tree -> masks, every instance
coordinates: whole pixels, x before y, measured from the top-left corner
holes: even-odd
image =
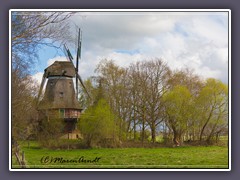
[[[111,112],[111,109],[106,100],[102,99],[100,99],[96,104],[90,107],[83,113],[79,124],[81,132],[82,133],[87,146],[90,147],[94,145],[98,145],[105,146],[110,144],[104,144],[109,142],[108,141],[109,139],[111,143],[116,143],[117,138],[116,137],[117,132],[117,128],[115,124],[115,119],[116,119],[115,115]]]
[[[163,120],[161,112],[162,105],[161,100],[162,95],[166,92],[167,77],[169,76],[170,71],[166,64],[159,59],[154,59],[156,60],[139,62],[135,64],[133,64],[128,68],[122,68],[118,66],[112,61],[104,60],[98,65],[97,72],[100,73],[100,77],[102,81],[103,90],[106,98],[109,100],[110,105],[114,112],[120,119],[119,125],[120,131],[119,137],[121,138],[123,133],[131,134],[132,128],[134,132],[134,137],[136,137],[136,127],[137,123],[140,126],[142,133],[141,132],[142,142],[143,142],[145,138],[145,129],[148,125],[151,130],[152,141],[154,144],[156,137],[156,128]],[[133,128],[130,126],[133,125]]]
[[[191,94],[193,100],[197,98],[198,97],[200,92],[204,85],[203,80],[198,75],[194,74],[193,70],[186,68],[184,69],[178,70],[171,72],[169,79],[168,77],[168,82],[167,86],[168,90],[172,90],[174,87],[179,86],[183,86],[187,88]],[[192,114],[191,120],[189,120],[187,129],[184,137],[188,139],[189,140],[194,140],[198,139],[198,133],[197,133],[199,128],[198,126],[197,117],[196,117],[198,113],[196,109],[196,112]]]
[[[60,12],[12,12],[11,17],[11,51],[12,69],[11,73],[12,77],[11,81],[12,85],[12,95],[11,93],[12,101],[12,115],[13,135],[15,139],[19,138],[29,124],[29,116],[31,120],[36,119],[36,105],[35,96],[38,88],[34,85],[37,84],[31,80],[30,74],[30,70],[32,70],[37,59],[37,55],[39,48],[45,45],[54,47],[58,48],[62,43],[66,41],[66,36],[70,34],[68,23],[65,21],[71,17],[72,13]],[[58,45],[56,44],[58,41]]]
[[[59,48],[65,41],[70,39],[69,32],[69,24],[66,20],[71,17],[72,13],[60,12],[12,12],[11,17],[11,36],[12,58],[12,69],[19,69],[27,71],[28,69],[32,67],[34,61],[38,57],[37,55],[38,49],[44,45]]]
[[[139,62],[130,66],[130,75],[132,82],[131,95],[133,99],[132,106],[135,107],[134,113],[137,112],[138,116],[141,120],[142,132],[142,142],[144,137],[145,126],[149,125],[151,132],[152,142],[155,143],[156,137],[156,129],[159,124],[163,121],[163,114],[161,113],[162,109],[162,97],[166,90],[167,81],[170,71],[167,65],[160,59],[155,59],[155,60]]]
[[[129,112],[130,106],[129,102],[128,97],[129,90],[128,92],[127,70],[116,65],[112,60],[108,60],[104,59],[99,64],[96,70],[99,74],[99,79],[101,82],[101,88],[103,96],[108,101],[111,108],[118,118],[118,122],[116,122],[119,128],[119,139],[125,138],[125,134],[128,130],[129,126],[129,118],[130,114]]]
[[[220,81],[215,79],[207,79],[205,86],[202,89],[196,101],[196,105],[198,113],[198,117],[200,129],[200,133],[199,138],[202,142],[204,135],[208,138],[206,140],[209,142],[213,135],[217,133],[219,133],[227,126],[228,108],[228,87]]]
[[[172,90],[167,92],[163,97],[164,101],[164,106],[166,117],[166,122],[173,132],[173,141],[176,146],[180,145],[182,140],[182,136],[185,132],[186,131],[188,126],[187,127],[188,122],[191,118],[192,112],[192,100],[191,95],[188,89],[184,86],[177,86],[172,89]]]
[[[40,118],[40,123],[38,126],[37,139],[41,146],[48,148],[58,148],[60,147],[59,144],[61,136],[64,134],[63,131],[65,126],[64,123],[63,119],[58,117],[60,115],[57,113],[49,119],[46,116],[41,119]]]
[[[36,123],[37,115],[36,104],[36,100],[34,97],[34,95],[37,91],[38,86],[33,86],[32,83],[33,85],[32,79],[28,76],[22,76],[17,73],[21,73],[22,72],[17,72],[12,75],[12,99],[11,103],[12,107],[12,114],[11,112],[12,118],[12,135],[14,136],[15,140],[21,139],[22,140],[27,138],[30,134],[34,132],[34,126]]]

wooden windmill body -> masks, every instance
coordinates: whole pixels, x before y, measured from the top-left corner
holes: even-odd
[[[81,137],[80,133],[76,125],[80,117],[82,109],[78,101],[78,80],[86,91],[86,89],[81,78],[78,73],[78,61],[80,57],[80,51],[81,39],[79,38],[78,41],[79,46],[78,46],[76,62],[76,67],[74,66],[73,59],[68,48],[65,45],[65,50],[69,61],[56,61],[51,65],[45,69],[39,92],[38,99],[38,108],[41,115],[47,117],[49,121],[52,119],[62,121],[65,123],[63,134],[62,138],[75,139]],[[43,96],[42,93],[46,80],[47,82],[44,94]],[[74,78],[76,81],[76,90],[74,87]],[[80,29],[79,31],[79,37],[80,37]]]

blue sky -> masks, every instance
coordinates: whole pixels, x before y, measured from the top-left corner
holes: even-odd
[[[180,69],[186,67],[192,68],[196,73],[204,78],[209,78],[211,77],[219,79],[226,83],[228,82],[228,12],[80,12],[72,17],[71,21],[78,26],[82,28],[83,33],[82,54],[82,58],[79,65],[79,74],[85,79],[94,74],[94,70],[100,61],[105,58],[112,59],[120,66],[126,67],[130,64],[137,61],[148,60],[154,58],[160,58],[167,62],[171,69]],[[45,47],[39,53],[40,61],[33,76],[39,82],[45,68],[56,60],[66,60],[65,56],[62,52],[57,53],[54,49]],[[75,58],[75,53],[72,48],[72,53]],[[73,33],[73,37],[77,35]]]

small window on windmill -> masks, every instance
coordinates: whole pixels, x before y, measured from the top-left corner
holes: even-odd
[[[61,92],[59,94],[60,98],[63,98],[63,94],[65,93]]]
[[[63,109],[59,109],[59,114],[60,118],[64,118],[65,114],[65,110]]]

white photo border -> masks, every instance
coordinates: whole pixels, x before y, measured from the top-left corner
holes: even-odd
[[[231,10],[229,9],[10,9],[9,12],[9,171],[231,171],[231,114]],[[11,121],[11,78],[11,50],[11,18],[12,12],[24,12],[22,11],[30,12],[28,11],[43,12],[99,12],[228,12],[228,99],[228,105],[229,103],[228,110],[228,122],[229,128],[228,126],[229,131],[228,138],[228,168],[224,169],[167,169],[126,169],[87,169],[65,169],[67,168],[59,169],[55,168],[51,169],[44,168],[40,169],[30,168],[22,169],[18,169],[12,168],[12,146],[11,148],[12,141],[11,137],[12,133],[11,130],[12,126]]]

